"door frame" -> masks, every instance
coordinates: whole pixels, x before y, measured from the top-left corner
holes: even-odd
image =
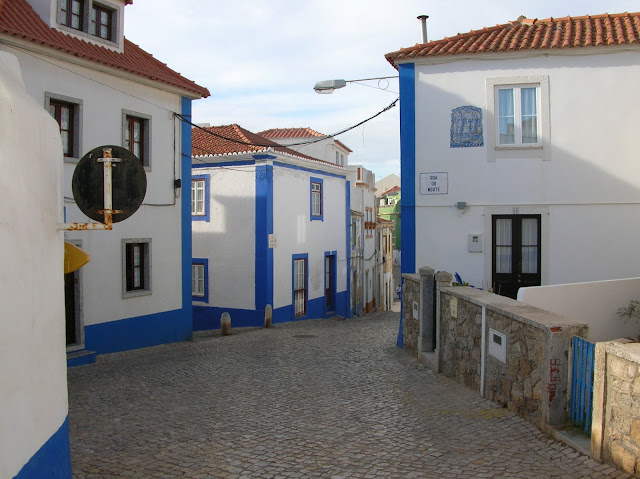
[[[541,221],[540,242],[541,240],[540,251],[541,258],[540,261],[541,285],[549,284],[549,208],[546,206],[527,206],[511,205],[513,206],[489,207],[483,208],[483,261],[484,265],[483,270],[483,282],[482,287],[486,290],[492,286],[493,256],[493,223],[492,219],[493,215],[540,215]]]
[[[84,320],[83,314],[84,310],[83,303],[83,267],[73,272],[73,273],[78,282],[74,284],[75,316],[75,326],[77,343],[66,346],[66,351],[71,352],[84,349],[85,347]],[[76,239],[66,239],[64,240],[82,249],[82,240]],[[65,315],[65,328],[66,326],[66,313]]]
[[[337,307],[336,303],[337,297],[337,270],[336,272],[337,264],[337,251],[326,251],[324,254],[324,286],[325,296],[324,294],[325,302],[324,300],[325,317],[332,315],[334,315]],[[329,266],[329,280],[330,284],[328,288],[326,283],[327,273],[327,259]],[[327,308],[327,288],[329,291],[329,299],[333,309]]]

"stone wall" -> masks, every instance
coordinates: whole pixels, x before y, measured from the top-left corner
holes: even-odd
[[[416,356],[418,353],[418,340],[420,332],[419,321],[413,317],[413,302],[420,304],[421,287],[419,275],[409,274],[403,274],[404,281],[402,291],[402,325],[403,347]]]
[[[476,390],[483,396],[507,407],[541,428],[565,424],[568,400],[568,362],[571,339],[574,335],[585,336],[588,330],[587,325],[566,317],[557,315],[505,297],[467,287],[443,287],[440,294],[439,342],[438,355],[439,371]],[[492,348],[500,343],[504,358]]]
[[[629,473],[640,474],[640,343],[625,343],[624,339],[611,342],[596,343],[594,378],[592,429],[592,455],[598,459],[614,464]]]

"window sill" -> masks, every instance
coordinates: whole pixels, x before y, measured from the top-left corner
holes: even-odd
[[[206,297],[202,296],[192,296],[192,302],[207,303],[208,303],[208,299]]]
[[[152,294],[152,290],[135,290],[131,291],[123,291],[123,299],[126,299],[136,297],[147,296]]]
[[[64,163],[72,164],[76,164],[79,162],[81,158],[75,157],[66,157],[65,155],[64,159]]]
[[[543,146],[541,145],[533,145],[529,146],[523,145],[514,145],[512,146],[495,146],[493,150],[502,151],[525,150],[543,150]]]
[[[323,221],[323,217],[321,216],[311,216],[310,220],[313,221]]]

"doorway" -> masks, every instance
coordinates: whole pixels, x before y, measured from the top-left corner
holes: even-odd
[[[493,246],[492,259],[492,285],[495,293],[515,299],[519,288],[530,286],[539,286],[541,282],[541,215],[492,215],[492,241]]]
[[[325,316],[335,312],[336,290],[336,275],[335,266],[336,255],[332,254],[325,254]]]
[[[65,326],[67,351],[72,351],[84,348],[84,333],[82,315],[81,286],[81,269],[70,273],[64,274],[65,316]],[[80,242],[73,241],[72,243],[79,247],[81,246]]]

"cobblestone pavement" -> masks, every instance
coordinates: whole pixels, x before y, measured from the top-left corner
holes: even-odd
[[[96,365],[69,369],[70,425],[74,478],[314,478],[601,478],[629,476],[578,453],[550,439],[521,418],[478,397],[476,393],[426,369],[396,347],[398,313],[376,313],[361,319],[343,320],[336,319],[303,321],[274,326],[270,329],[237,330],[233,335],[200,337],[193,341],[98,357]]]

